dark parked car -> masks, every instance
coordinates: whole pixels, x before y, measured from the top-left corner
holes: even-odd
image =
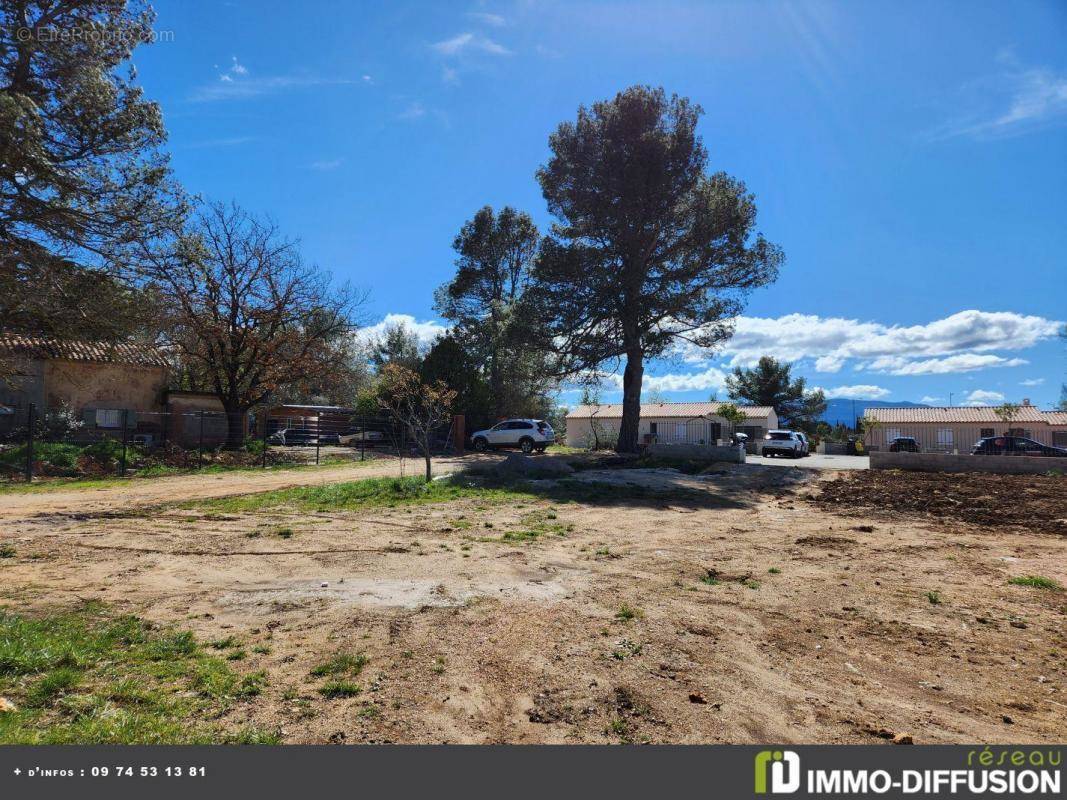
[[[888,449],[891,452],[912,452],[916,453],[920,452],[920,448],[916,440],[912,437],[897,437],[890,441]]]
[[[1015,436],[996,436],[981,438],[975,445],[972,451],[972,455],[1013,455],[1047,457],[1067,457],[1067,448],[1063,448],[1046,445],[1028,438]]]

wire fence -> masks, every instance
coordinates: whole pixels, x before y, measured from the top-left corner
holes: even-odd
[[[0,481],[30,481],[37,477],[64,477],[147,476],[205,469],[247,468],[360,461],[372,458],[403,458],[423,455],[407,427],[394,417],[359,414],[348,409],[302,410],[261,407],[245,412],[198,410],[145,411],[132,409],[94,408],[74,412],[66,407],[40,407],[32,403],[0,415]],[[457,450],[455,428],[451,424],[430,432],[430,453],[436,456]]]

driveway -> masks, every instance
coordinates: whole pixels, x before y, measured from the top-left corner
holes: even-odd
[[[862,470],[869,469],[869,456],[827,455],[813,453],[807,457],[799,459],[793,459],[777,457],[767,458],[757,455],[748,455],[746,460],[747,464],[759,464],[767,466],[792,466],[815,469],[856,470]]]

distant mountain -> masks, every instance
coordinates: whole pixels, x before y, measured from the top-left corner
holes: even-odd
[[[827,408],[821,418],[832,426],[841,423],[854,428],[855,416],[862,416],[864,408],[875,407],[927,407],[927,404],[903,401],[854,400],[846,399],[832,399],[827,401]]]

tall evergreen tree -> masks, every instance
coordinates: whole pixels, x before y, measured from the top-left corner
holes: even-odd
[[[580,108],[575,122],[563,122],[548,140],[552,155],[537,174],[550,210],[558,220],[543,244],[535,269],[531,299],[544,321],[545,333],[561,357],[561,371],[571,374],[591,373],[624,360],[622,418],[617,449],[632,453],[637,447],[644,360],[664,354],[678,338],[710,348],[728,338],[748,292],[775,279],[782,252],[755,232],[756,204],[741,182],[722,173],[707,174],[708,156],[695,127],[702,110],[683,97],[667,97],[662,89],[630,87],[611,100]]]
[[[542,339],[533,329],[538,320],[525,312],[524,300],[540,236],[529,215],[506,206],[497,213],[487,205],[465,223],[453,243],[457,256],[457,272],[453,280],[439,288],[436,294],[436,307],[440,314],[455,324],[457,340],[463,342],[475,358],[483,363],[488,382],[491,408],[495,417],[531,413],[531,407],[543,406],[549,371],[546,351],[537,343]]]
[[[150,237],[178,211],[168,195],[168,164],[162,148],[166,135],[158,105],[145,99],[129,62],[135,47],[151,38],[154,13],[144,3],[119,0],[81,0],[75,3],[58,0],[0,0],[0,266],[14,290],[35,292],[32,302],[7,301],[0,324],[29,328],[51,326],[56,333],[83,334],[79,313],[71,313],[70,284],[95,278],[71,276],[76,267],[115,267],[121,250],[130,243]],[[115,298],[114,309],[102,319],[121,321],[124,298],[121,291],[97,296]],[[70,319],[69,331],[55,331],[63,319]],[[98,321],[97,327],[107,333],[107,326]]]
[[[806,391],[806,380],[802,377],[792,379],[790,365],[764,355],[753,369],[736,368],[726,379],[727,389],[732,400],[760,406],[771,406],[785,425],[813,431],[817,420],[827,410],[823,390]]]

